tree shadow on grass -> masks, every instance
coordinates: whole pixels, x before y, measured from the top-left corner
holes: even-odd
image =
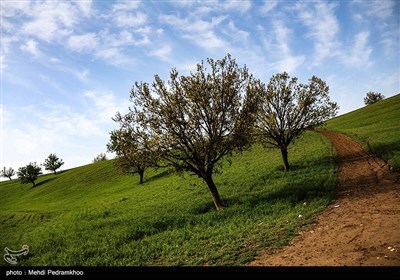
[[[321,198],[327,198],[331,199],[335,198],[337,187],[328,182],[335,179],[330,176],[325,176],[322,174],[310,180],[308,172],[317,169],[329,170],[333,161],[338,160],[331,156],[326,156],[317,161],[307,162],[295,162],[291,165],[292,170],[288,172],[283,172],[283,166],[279,166],[271,172],[267,174],[260,175],[258,179],[252,188],[259,188],[258,192],[247,192],[243,191],[228,197],[220,196],[226,208],[232,207],[236,205],[247,208],[249,210],[259,207],[262,204],[272,204],[278,201],[284,201],[288,202],[293,206],[303,202]],[[203,202],[190,212],[195,215],[201,215],[215,210],[212,202]],[[269,182],[283,177],[288,177],[287,182],[284,186],[277,189],[269,189]],[[246,185],[245,181],[243,182],[236,183]]]
[[[174,170],[170,168],[168,168],[164,170],[163,171],[152,176],[146,179],[145,177],[144,183],[145,182],[149,182],[157,180],[170,174],[173,173]]]
[[[55,179],[57,178],[49,178],[47,179],[42,181],[38,183],[34,186],[31,187],[31,189],[38,187]]]

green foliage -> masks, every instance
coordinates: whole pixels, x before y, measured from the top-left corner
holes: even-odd
[[[56,170],[60,168],[64,163],[62,160],[63,159],[59,159],[56,154],[50,154],[45,160],[45,161],[43,165],[44,166],[46,170],[50,170],[51,171],[55,174],[56,174]]]
[[[134,129],[138,127],[147,135],[152,136],[157,146],[157,151],[167,164],[174,166],[179,171],[187,171],[203,179],[207,184],[212,194],[215,207],[219,209],[223,207],[216,187],[213,180],[212,175],[218,172],[221,167],[220,162],[223,157],[231,155],[233,151],[242,149],[249,144],[250,136],[254,121],[254,113],[256,109],[257,83],[253,78],[246,67],[240,68],[234,59],[229,55],[220,60],[207,59],[210,69],[207,69],[203,62],[197,65],[197,71],[186,76],[179,75],[175,68],[171,71],[168,87],[157,74],[152,85],[136,82],[131,92],[131,100],[134,106],[127,115],[119,119],[124,122],[124,126]]]
[[[384,99],[386,97],[380,93],[376,92],[373,92],[371,91],[367,93],[365,99],[364,97],[364,101],[365,105],[370,105],[380,101]]]
[[[17,175],[23,184],[32,183],[34,187],[35,186],[35,182],[40,174],[42,174],[41,169],[41,167],[37,166],[36,163],[30,163],[24,167],[20,167],[18,170]]]
[[[307,131],[289,150],[292,156],[292,165],[296,167],[293,172],[283,173],[279,165],[280,156],[277,150],[264,150],[259,144],[239,155],[233,155],[231,166],[224,160],[222,164],[224,173],[214,175],[227,208],[222,211],[213,211],[209,192],[204,186],[204,182],[195,176],[179,176],[166,170],[150,168],[146,171],[146,187],[142,187],[138,181],[132,183],[132,175],[117,174],[112,160],[105,161],[68,170],[56,175],[49,174],[38,177],[38,187],[34,188],[11,181],[0,182],[0,248],[20,248],[22,244],[29,244],[29,255],[19,258],[18,265],[27,266],[55,265],[66,266],[77,265],[92,266],[208,265],[239,265],[248,261],[263,248],[274,248],[284,246],[301,227],[312,222],[315,215],[334,198],[336,180],[335,155],[331,146],[323,136]]]
[[[309,84],[298,84],[296,76],[291,78],[285,71],[284,73],[273,75],[266,87],[263,85],[261,91],[261,105],[257,115],[256,128],[260,139],[263,144],[268,147],[275,147],[280,149],[284,163],[285,172],[289,170],[289,165],[287,151],[289,144],[307,130],[315,127],[323,123],[328,119],[337,114],[338,106],[335,102],[330,102],[328,85],[320,79],[314,76],[309,80]]]
[[[1,172],[0,171],[0,176],[3,177],[9,178],[9,180],[12,180],[12,176],[16,175],[15,174],[15,172],[13,168],[11,167],[7,169],[6,168],[5,166]]]
[[[326,129],[339,131],[345,133],[359,142],[368,150],[379,155],[388,161],[393,168],[400,170],[400,98],[399,94],[383,100],[375,104],[370,105],[352,112],[342,115],[327,122]]]
[[[110,133],[110,141],[107,145],[107,151],[116,152],[117,156],[116,161],[116,165],[122,172],[131,174],[138,173],[140,176],[140,184],[142,184],[145,170],[151,167],[156,167],[160,157],[155,149],[153,148],[154,142],[148,135],[137,129],[136,130],[131,127],[124,127],[125,122],[122,116],[118,112],[114,120],[121,123],[121,128]]]
[[[103,161],[106,161],[107,159],[106,155],[105,153],[101,153],[95,157],[92,162],[95,163]]]

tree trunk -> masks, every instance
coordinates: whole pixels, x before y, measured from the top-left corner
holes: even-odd
[[[217,189],[214,183],[211,175],[204,179],[208,186],[210,191],[211,191],[212,196],[215,208],[218,212],[218,210],[222,210],[224,207],[221,200]]]
[[[56,170],[54,170],[54,175],[56,175]]]
[[[9,180],[13,180],[11,179],[13,178],[9,177],[8,176]]]
[[[144,175],[144,171],[140,171],[138,172],[140,176],[140,184],[143,184]]]
[[[284,171],[286,172],[290,170],[290,168],[288,160],[288,154],[287,147],[282,147],[280,148],[282,157],[284,164]]]

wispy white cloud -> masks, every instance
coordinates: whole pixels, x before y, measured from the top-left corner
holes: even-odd
[[[38,48],[38,42],[34,40],[30,39],[32,40],[29,40],[24,44],[20,46],[20,49],[25,52],[27,52],[31,54],[36,58],[39,58],[37,57],[41,56],[41,52]]]
[[[296,56],[292,54],[292,51],[289,45],[292,32],[289,28],[286,27],[282,21],[274,21],[273,27],[275,38],[276,43],[273,47],[274,52],[279,59],[271,64],[271,67],[275,70],[279,72],[284,72],[282,71],[290,72],[294,72],[300,65],[304,63],[305,59],[305,56]]]
[[[7,58],[7,56],[11,50],[11,47],[13,43],[18,41],[18,39],[15,35],[13,36],[8,36],[4,35],[2,36],[1,45],[1,52],[0,59],[1,57],[0,65],[2,69],[4,69],[8,66],[6,62]]]
[[[266,15],[273,11],[277,6],[278,4],[278,0],[265,0],[263,4],[259,10],[259,11],[261,14]]]
[[[1,39],[1,43],[2,47],[1,49],[3,54],[5,54],[9,53],[11,49],[11,45],[15,42],[19,41],[18,40],[17,36],[8,36],[3,34],[2,38]]]
[[[222,21],[226,19],[226,16],[213,17],[208,21],[196,18],[181,18],[175,15],[161,15],[160,20],[161,22],[169,24],[170,26],[179,30],[183,33],[182,37],[189,40],[195,44],[207,50],[211,50],[225,47],[226,43],[223,39],[217,36],[214,30]]]
[[[29,93],[34,93],[40,95],[41,95],[41,91],[36,84],[32,81],[31,80],[22,78],[18,73],[15,73],[11,71],[4,71],[3,74],[3,82],[6,81],[10,84],[17,87],[22,87],[29,90],[31,92]],[[2,94],[13,94],[10,92],[5,92]]]
[[[60,93],[65,94],[65,90],[53,79],[52,79],[48,76],[43,74],[39,74],[39,78],[44,82],[46,83],[46,86],[48,86],[48,92],[52,92],[51,87],[56,90],[56,91]]]
[[[134,12],[136,13],[121,13],[117,15],[114,19],[114,20],[119,27],[135,27],[140,26],[145,24],[147,20],[147,15],[143,13],[139,12]]]
[[[107,29],[101,31],[97,34],[92,32],[80,35],[73,35],[69,37],[66,45],[70,49],[74,51],[87,53],[92,55],[105,61],[109,64],[116,65],[132,64],[134,60],[125,54],[126,47],[131,46],[140,46],[148,44],[150,42],[148,37],[145,33],[145,29],[141,29],[136,37],[130,32],[126,30],[123,30],[118,33],[110,33]]]
[[[94,120],[98,123],[113,123],[112,119],[115,115],[117,111],[122,111],[127,109],[129,105],[127,101],[122,102],[118,102],[114,94],[110,91],[103,91],[89,90],[85,91],[83,95],[87,98],[89,104],[93,105],[92,112],[93,112],[91,116],[92,120]]]
[[[112,6],[112,12],[128,12],[134,10],[135,10],[140,6],[141,2],[142,1],[120,1]]]
[[[398,54],[400,46],[400,24],[396,25],[391,29],[389,29],[381,33],[381,39],[380,43],[383,45],[384,51],[386,55]]]
[[[69,48],[75,51],[81,52],[86,51],[92,51],[96,49],[99,45],[99,40],[96,34],[94,33],[85,33],[87,34],[77,35],[73,35],[68,38],[67,45]]]
[[[248,0],[224,0],[220,1],[216,0],[201,1],[185,0],[181,0],[179,1],[172,1],[169,3],[176,7],[186,9],[190,9],[194,10],[194,13],[200,16],[207,14],[212,11],[232,12],[236,12],[243,13],[249,11],[252,7],[252,2]]]
[[[10,46],[19,41],[19,49],[26,52],[30,53],[35,57],[43,56],[44,52],[40,52],[41,40],[51,44],[64,44],[64,39],[75,32],[75,28],[83,19],[89,17],[92,13],[92,1],[76,1],[72,2],[62,1],[2,1],[2,22],[3,32],[2,45],[5,45],[3,54],[5,57]]]
[[[10,120],[3,125],[3,138],[4,144],[2,153],[4,162],[15,167],[27,164],[29,161],[41,163],[49,153],[62,150],[62,147],[68,146],[68,142],[73,142],[70,137],[88,136],[94,129],[91,123],[83,116],[73,111],[69,108],[63,105],[55,106],[48,106],[40,109],[33,105],[13,110],[19,114],[10,114]],[[29,121],[25,120],[29,117]],[[88,132],[81,131],[81,129]]]
[[[88,80],[89,74],[90,76],[90,71],[88,69],[84,69],[80,71],[78,70],[79,71],[74,71],[75,74],[78,79],[84,82],[87,82]]]
[[[2,108],[3,123],[2,156],[3,164],[16,168],[26,164],[30,161],[41,163],[48,154],[56,152],[70,167],[90,163],[91,158],[88,158],[88,152],[92,152],[92,158],[97,153],[105,151],[109,133],[114,127],[114,123],[111,118],[118,111],[125,112],[129,105],[127,100],[118,100],[112,91],[104,91],[91,90],[83,92],[84,104],[77,104],[73,107],[64,104],[43,102],[44,103],[11,109]],[[76,108],[80,105],[88,108],[82,112]],[[78,158],[81,154],[86,156]]]
[[[165,44],[159,48],[155,50],[150,52],[149,54],[150,56],[154,56],[162,60],[166,61],[170,61],[170,56],[172,49],[172,48],[169,44]]]
[[[371,17],[376,17],[382,20],[384,20],[388,18],[393,15],[395,6],[396,5],[396,1],[392,0],[372,0],[368,1],[363,1],[359,4],[366,5],[366,7],[367,15]]]
[[[92,6],[93,1],[91,0],[87,0],[83,1],[77,1],[76,4],[78,8],[82,13],[83,16],[90,17],[92,14],[93,13]]]
[[[6,57],[4,55],[0,55],[0,71],[2,71],[8,67],[7,63],[6,62]]]
[[[372,47],[368,45],[369,31],[365,31],[357,34],[354,39],[353,45],[349,47],[347,53],[341,53],[341,57],[342,63],[350,66],[361,67],[368,67],[372,65],[372,63],[370,60],[370,56],[372,52]]]
[[[313,40],[315,54],[314,55],[314,65],[320,65],[325,58],[333,57],[337,55],[340,44],[337,37],[340,30],[338,20],[335,14],[335,10],[337,6],[337,3],[327,2],[298,2],[294,9],[298,12],[298,17],[302,24],[308,28],[307,36]]]
[[[233,20],[230,20],[228,24],[227,23],[227,28],[224,33],[225,33],[225,35],[229,36],[231,41],[239,44],[243,44],[247,43],[250,35],[250,33],[246,31],[239,29],[235,24]]]
[[[398,51],[400,42],[400,24],[398,15],[400,11],[399,1],[389,0],[376,1],[373,0],[369,1],[358,1],[353,3],[356,8],[358,9],[356,15],[352,17],[358,16],[356,20],[359,23],[363,23],[371,28],[376,29],[375,33],[380,35],[380,43],[383,48],[385,55],[389,56],[399,52]]]
[[[360,23],[364,20],[364,16],[363,18],[362,14],[358,13],[354,13],[352,16],[352,18],[355,22]]]
[[[220,5],[223,10],[231,11],[232,10],[238,11],[238,12],[242,13],[247,12],[250,8],[251,10],[252,5],[251,1],[246,0],[238,1],[231,1],[227,0],[229,1],[223,1]]]
[[[117,3],[113,5],[112,10],[112,14],[111,12],[110,17],[117,25],[117,26],[125,28],[126,27],[136,27],[144,25],[147,21],[147,15],[144,13],[137,10],[140,5],[140,1],[123,1]]]
[[[87,69],[74,66],[66,65],[61,61],[53,61],[53,65],[49,66],[50,68],[55,70],[69,75],[81,82],[87,83],[89,80],[90,71]]]
[[[131,46],[140,46],[145,45],[150,43],[147,33],[144,29],[140,29],[138,33],[142,35],[138,35],[134,34],[126,30],[123,30],[119,32],[110,33],[108,30],[101,31],[99,35],[102,41],[102,48],[118,47]]]
[[[1,4],[1,12],[0,14],[1,18],[1,22],[3,30],[16,31],[17,27],[12,21],[12,19],[16,17],[16,16],[25,15],[31,12],[31,2],[27,1],[2,1]]]
[[[24,22],[20,30],[23,33],[42,40],[49,42],[56,40],[59,40],[72,33],[74,25],[78,23],[80,15],[79,11],[71,2],[62,2],[49,1],[45,2],[32,2],[32,5],[28,15],[32,20]]]
[[[122,49],[115,47],[109,47],[107,48],[98,50],[96,53],[96,57],[100,58],[107,62],[108,64],[117,66],[130,65],[134,64],[135,63],[135,59],[124,54]]]

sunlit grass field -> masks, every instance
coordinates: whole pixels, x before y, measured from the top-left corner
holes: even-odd
[[[36,187],[21,184],[18,180],[0,182],[1,239],[0,248],[20,249],[23,244],[29,245],[29,254],[18,259],[18,265],[40,266],[45,265],[119,266],[240,265],[250,261],[261,249],[283,247],[303,226],[312,222],[316,214],[335,198],[336,178],[336,153],[326,138],[314,132],[308,132],[289,148],[289,160],[294,170],[285,174],[282,170],[282,161],[279,150],[267,150],[257,144],[250,150],[232,157],[232,165],[225,162],[221,174],[215,175],[215,181],[226,208],[221,211],[214,211],[210,192],[201,180],[191,175],[179,176],[169,169],[152,169],[145,172],[145,184],[139,185],[139,175],[122,175],[116,169],[112,160],[88,165],[64,171],[56,175],[50,174],[39,177]]]
[[[369,105],[357,110],[330,120],[327,124],[326,129],[342,132],[353,138],[357,141],[364,145],[365,148],[379,155],[388,161],[388,163],[396,169],[400,171],[400,94],[391,97],[374,104]]]

